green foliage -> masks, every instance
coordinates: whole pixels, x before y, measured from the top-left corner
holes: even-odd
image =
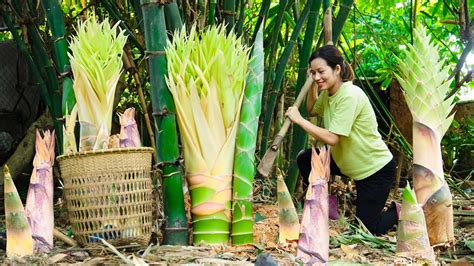
[[[59,2],[61,2],[61,6],[65,14],[69,14],[73,16],[75,16],[79,14],[83,8],[81,1],[82,0],[63,0]],[[84,2],[86,5],[88,1],[84,0]]]
[[[262,213],[256,212],[255,215],[254,222],[256,223],[263,220],[268,218],[267,216],[260,214]]]
[[[12,32],[7,31],[5,32],[0,32],[0,41],[12,40],[13,38],[13,37],[11,33]]]
[[[394,254],[396,249],[396,239],[389,237],[379,237],[375,236],[369,232],[365,228],[349,224],[349,228],[348,228],[342,233],[335,237],[330,238],[330,247],[339,246],[342,244],[346,245],[359,244],[365,245],[371,248],[378,249],[382,249],[389,254]]]
[[[385,89],[390,84],[396,64],[393,54],[399,56],[402,50],[406,50],[406,44],[412,43],[412,30],[410,1],[392,0],[369,0],[365,1],[357,0],[356,5],[344,27],[344,33],[348,38],[347,42],[342,42],[343,47],[356,51],[359,66],[355,71],[360,77],[363,72],[368,77],[372,77],[382,84],[381,89]],[[445,21],[456,20],[458,15],[454,12],[458,7],[458,1],[446,0],[448,1],[423,1],[418,8],[417,17],[417,23],[424,25],[434,38],[435,43],[439,46],[441,57],[447,60],[446,64],[455,66],[464,46],[461,42],[459,29],[458,25],[445,23]],[[474,13],[474,6],[470,6],[470,14]]]
[[[447,168],[450,169],[452,168],[456,160],[460,159],[461,157],[466,156],[474,150],[474,119],[471,117],[465,117],[458,121],[454,120],[449,131],[445,135],[441,142],[443,149],[443,160]]]
[[[472,251],[474,252],[474,240],[467,240],[466,242],[465,240],[465,245]]]

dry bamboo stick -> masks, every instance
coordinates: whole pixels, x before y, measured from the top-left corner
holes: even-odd
[[[127,70],[131,71],[130,74],[132,74],[134,78],[138,95],[139,95],[140,103],[142,107],[145,120],[146,127],[149,134],[151,146],[154,151],[154,158],[158,158],[157,155],[157,151],[155,142],[155,138],[154,134],[149,117],[148,111],[143,92],[141,80],[139,74],[137,67],[134,62],[130,52],[130,48],[129,45],[125,45],[124,54],[123,59],[124,65]]]
[[[60,231],[56,228],[54,228],[53,235],[56,239],[60,240],[65,243],[71,246],[78,246],[78,243],[73,239],[67,236]]]

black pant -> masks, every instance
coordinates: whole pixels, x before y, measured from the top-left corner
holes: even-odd
[[[382,212],[395,179],[395,171],[396,165],[393,158],[389,163],[372,175],[360,181],[355,181],[357,194],[356,205],[356,215],[364,224],[371,233],[378,235],[387,233],[398,221],[398,217],[395,204],[391,204],[387,211]],[[303,178],[304,187],[308,186],[308,179],[311,169],[311,149],[301,150],[297,157],[297,161],[298,167]],[[330,172],[334,175],[342,175],[340,170],[331,158]]]

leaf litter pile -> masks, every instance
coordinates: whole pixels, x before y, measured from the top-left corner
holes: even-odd
[[[296,265],[302,262],[296,258],[296,242],[278,244],[278,207],[275,203],[273,192],[257,191],[270,184],[257,184],[255,195],[259,195],[254,206],[254,245],[236,246],[210,246],[206,245],[198,246],[176,246],[156,245],[150,244],[147,248],[133,243],[127,246],[115,247],[104,241],[100,247],[92,248],[71,247],[59,240],[55,239],[55,245],[50,254],[39,255],[30,257],[7,259],[4,250],[0,250],[2,262],[7,262],[49,264],[64,263],[71,264],[103,264],[158,265],[181,264],[224,265]],[[338,196],[340,216],[339,220],[330,220],[330,244],[329,259],[331,265],[346,265],[369,264],[381,265],[390,264],[408,264],[413,262],[395,256],[396,242],[396,230],[391,231],[386,235],[377,237],[368,232],[354,217],[354,204],[355,192],[346,185],[336,182],[331,185],[331,191]],[[471,265],[474,261],[474,210],[468,208],[474,207],[474,199],[468,199],[468,195],[454,195],[456,247],[442,251],[438,250],[437,257],[441,265]],[[70,226],[67,221],[64,206],[56,221],[56,227],[66,234]],[[158,242],[162,241],[162,237],[160,233],[154,235]],[[157,207],[158,218],[163,210]],[[301,206],[297,205],[301,215]],[[1,221],[4,226],[4,216]]]

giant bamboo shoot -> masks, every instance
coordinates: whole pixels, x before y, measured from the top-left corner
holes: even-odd
[[[185,28],[174,34],[173,42],[169,44],[167,51],[169,76],[167,81],[176,106],[178,123],[182,138],[185,168],[191,196],[192,204],[191,212],[193,216],[193,240],[196,245],[202,241],[208,243],[227,243],[229,235],[231,211],[232,177],[236,136],[239,123],[239,118],[249,61],[248,50],[232,31],[227,36],[223,27],[210,27],[200,35],[194,26],[187,37]]]
[[[80,133],[79,151],[98,150],[107,148],[111,128],[114,96],[116,87],[122,71],[122,58],[123,48],[127,39],[123,31],[119,31],[118,23],[111,27],[107,18],[100,24],[94,14],[84,22],[80,22],[77,30],[77,34],[72,40],[70,44],[71,52],[69,55],[72,71],[74,75],[74,92],[77,104],[79,121],[81,126]]]
[[[436,46],[432,43],[423,26],[418,26],[414,31],[414,45],[408,45],[408,50],[404,59],[398,59],[399,65],[399,72],[396,76],[404,91],[406,101],[413,117],[413,157],[414,171],[413,183],[418,203],[423,206],[431,245],[449,245],[454,241],[452,197],[444,177],[440,141],[452,122],[454,116],[450,114],[453,107],[454,96],[445,100],[450,84],[448,77],[449,69],[444,66],[444,61],[440,57]]]

